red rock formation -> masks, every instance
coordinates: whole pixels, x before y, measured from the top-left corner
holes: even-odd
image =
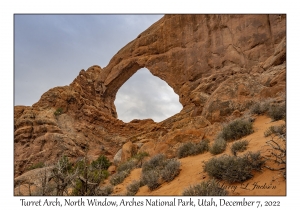
[[[103,68],[95,65],[86,70],[81,70],[79,74],[69,86],[59,87],[51,89],[42,95],[40,100],[31,107],[16,106],[14,115],[15,131],[14,135],[15,155],[15,176],[22,174],[33,164],[40,162],[51,163],[64,154],[74,159],[84,155],[84,151],[88,150],[88,157],[93,159],[100,154],[107,155],[111,160],[118,150],[128,141],[142,144],[140,150],[147,151],[152,154],[166,152],[169,156],[173,155],[178,143],[191,140],[196,141],[208,136],[213,136],[215,129],[219,127],[218,123],[230,116],[240,116],[256,100],[268,97],[276,97],[285,92],[286,54],[286,15],[166,15],[121,49],[111,60],[107,67]],[[129,123],[124,123],[118,119],[114,103],[117,91],[134,73],[145,66],[151,73],[167,82],[179,96],[183,108],[181,112],[160,123],[156,123],[151,120],[135,120]]]
[[[184,107],[191,104],[190,97],[190,93],[198,86],[209,76],[217,84],[215,85],[209,82],[210,86],[205,92],[210,95],[218,86],[218,85],[228,77],[239,72],[251,72],[253,69],[260,68],[266,69],[272,65],[277,65],[284,62],[285,58],[285,47],[282,43],[285,39],[285,16],[279,15],[167,15],[154,24],[135,39],[119,51],[112,59],[107,67],[103,69],[103,73],[97,79],[97,83],[101,88],[101,92],[106,99],[105,102],[113,114],[115,112],[113,104],[106,103],[112,103],[119,88],[139,69],[145,67],[154,75],[159,77],[168,83],[180,97],[180,101]],[[269,59],[269,62],[263,63]]]

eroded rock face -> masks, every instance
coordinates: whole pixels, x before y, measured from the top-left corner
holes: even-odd
[[[41,162],[50,163],[56,161],[63,153],[75,161],[79,157],[84,156],[86,150],[89,158],[94,159],[101,154],[108,156],[111,160],[127,141],[140,145],[139,151],[148,151],[150,155],[163,152],[170,156],[175,156],[175,150],[180,143],[187,141],[199,141],[204,138],[214,136],[220,122],[224,121],[228,117],[240,116],[254,101],[269,97],[278,97],[285,92],[286,80],[286,19],[285,15],[166,15],[121,49],[111,60],[107,67],[103,68],[95,65],[86,70],[81,70],[78,75],[70,85],[51,89],[42,95],[40,100],[31,107],[16,106],[14,116],[15,176],[22,174],[32,165]],[[160,123],[156,123],[152,120],[134,120],[129,123],[124,123],[118,120],[114,102],[118,89],[137,71],[144,67],[148,68],[151,73],[167,82],[179,96],[183,108],[181,112],[167,119]]]
[[[210,78],[217,83],[221,83],[222,79],[216,80],[219,74],[225,77],[223,81],[230,75],[240,72],[249,72],[254,68],[261,67],[265,69],[275,64],[278,65],[284,61],[280,59],[285,57],[285,45],[281,42],[285,42],[285,16],[271,15],[167,15],[154,24],[135,39],[119,51],[112,59],[101,75],[97,80],[98,84],[104,86],[102,90],[104,97],[108,98],[112,97],[113,102],[117,91],[124,83],[129,78],[139,69],[145,67],[154,75],[159,77],[167,82],[174,90],[179,95],[181,104],[184,106],[190,105],[191,92],[208,76],[217,75]],[[217,88],[217,85],[210,84],[205,93],[210,94]],[[113,105],[108,105],[108,107],[113,107]]]

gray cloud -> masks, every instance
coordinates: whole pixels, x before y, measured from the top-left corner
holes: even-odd
[[[154,121],[159,122],[179,112],[182,108],[182,106],[179,102],[179,96],[175,94],[172,88],[168,86],[166,82],[157,77],[153,76],[150,71],[144,68],[140,70],[131,77],[119,90],[116,97],[115,104],[117,109],[118,117],[125,122],[129,122],[133,119],[141,119],[152,118]]]
[[[77,75],[81,69],[86,69],[91,66],[96,64],[105,67],[113,56],[119,50],[151,25],[162,17],[162,15],[14,15],[14,101],[15,105],[31,105],[39,100],[40,96],[49,89],[58,86],[62,86],[70,84]],[[156,103],[163,101],[172,101],[168,94],[163,96],[162,90],[166,88],[155,82],[149,81],[152,92],[146,93],[142,93],[136,92],[135,88],[129,88],[130,93],[134,93],[135,96],[130,94],[131,99],[131,103],[138,108],[134,112],[129,107],[127,111],[119,110],[126,113],[134,118],[144,118],[145,114],[149,117],[154,118],[164,116],[169,110],[157,105],[150,105],[150,99]],[[137,80],[132,83],[141,86],[145,79],[140,79],[141,75],[137,74]],[[144,98],[140,101],[135,101],[140,96]],[[125,92],[123,98],[129,97]]]

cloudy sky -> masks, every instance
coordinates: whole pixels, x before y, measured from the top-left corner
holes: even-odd
[[[175,94],[172,88],[165,82],[159,78],[152,75],[148,69],[144,68],[136,73],[122,86],[118,92],[116,97],[115,104],[117,109],[118,117],[125,122],[129,122],[133,119],[143,119],[152,118],[154,121],[159,122],[179,112],[182,108],[182,106],[179,102],[179,96]]]
[[[113,56],[124,46],[155,22],[160,19],[163,15],[14,15],[14,105],[31,105],[39,100],[41,95],[52,87],[69,85],[78,74],[81,69],[86,69],[95,64],[105,67]],[[123,121],[127,122],[133,119],[140,119],[151,118],[158,122],[180,111],[182,107],[179,102],[179,98],[167,84],[159,78],[155,77],[146,69],[142,69],[130,78],[121,88],[117,94],[115,103],[119,117]]]

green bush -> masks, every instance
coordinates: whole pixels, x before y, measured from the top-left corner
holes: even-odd
[[[286,115],[286,108],[285,103],[281,104],[275,105],[269,107],[268,114],[271,118],[275,121],[283,119],[285,119]]]
[[[109,172],[107,171],[108,167],[110,164],[106,157],[101,157],[101,156],[96,160],[94,161],[90,164],[87,162],[85,158],[83,158],[80,160],[76,162],[75,167],[73,167],[73,171],[74,173],[77,169],[79,175],[83,176],[81,177],[86,177],[90,182],[99,183],[103,180],[107,178],[109,176]],[[101,161],[105,160],[104,163]],[[107,160],[108,162],[105,161]]]
[[[246,150],[249,143],[249,141],[245,140],[242,140],[238,141],[232,144],[231,149],[232,154],[236,156],[237,152],[242,152]]]
[[[61,115],[63,112],[63,107],[62,109],[61,107],[57,109],[54,113],[55,116]]]
[[[190,186],[190,187],[184,190],[183,195],[186,196],[224,196],[228,195],[228,191],[227,191],[221,187],[219,183],[214,179],[208,181],[204,181],[199,184],[194,186]]]
[[[251,120],[242,119],[238,119],[229,123],[223,127],[223,129],[219,135],[225,140],[227,141],[232,140],[236,140],[240,138],[250,134],[253,133],[253,122],[249,121]]]
[[[71,195],[74,196],[78,196],[83,195],[83,191],[82,193],[83,190],[82,190],[84,187],[83,183],[78,179],[76,179],[75,184],[73,187]]]
[[[209,149],[210,153],[214,155],[216,155],[224,152],[226,148],[227,144],[227,142],[222,138],[218,137],[214,142],[212,146]]]
[[[264,132],[264,136],[267,137],[273,134],[278,135],[284,135],[285,137],[286,131],[286,126],[284,125],[281,125],[277,126],[271,126]]]
[[[107,170],[111,164],[111,163],[106,156],[102,155],[101,155],[94,161],[92,161],[91,166],[96,169]]]
[[[88,173],[87,177],[90,182],[95,183],[99,183],[103,180],[107,178],[109,174],[106,170],[89,170]]]
[[[43,162],[39,162],[37,163],[32,165],[27,169],[30,170],[31,170],[39,168],[43,168],[45,166]]]
[[[196,144],[196,143],[189,142],[184,144],[180,147],[179,148],[177,153],[177,157],[180,158],[181,158],[194,155],[201,154],[209,150],[209,140],[205,139],[203,140]]]
[[[99,156],[98,160],[93,161],[89,164],[86,157],[83,158],[76,162],[75,167],[73,167],[73,173],[77,173],[77,177],[75,181],[73,182],[75,183],[73,187],[72,194],[73,195],[78,196],[83,195],[88,196],[92,196],[96,195],[100,193],[100,189],[98,189],[101,182],[109,176],[109,172],[106,170],[110,164],[109,160],[104,156]]]
[[[134,180],[131,184],[126,187],[127,191],[127,195],[130,196],[131,196],[135,195],[138,191],[140,187],[140,181],[138,181]]]
[[[150,155],[146,152],[140,152],[138,153],[132,157],[132,159],[137,161],[137,162],[136,166],[139,167],[141,167],[143,163],[143,159],[144,161],[145,157],[147,157]]]
[[[214,178],[221,180],[227,181],[231,183],[238,182],[242,182],[253,177],[252,172],[254,170],[260,171],[264,164],[264,162],[261,157],[259,152],[255,153],[250,152],[240,157],[224,155],[220,157],[210,159],[209,161],[205,162],[204,171],[208,173],[208,175]]]

